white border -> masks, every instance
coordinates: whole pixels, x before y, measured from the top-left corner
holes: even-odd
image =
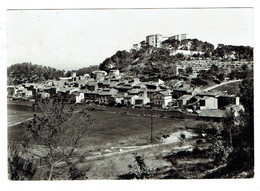
[[[7,129],[6,100],[6,47],[6,9],[34,9],[77,8],[174,8],[197,7],[254,7],[255,18],[255,43],[254,48],[255,58],[254,62],[255,70],[255,117],[260,116],[257,107],[259,104],[259,91],[257,90],[260,80],[257,74],[259,70],[258,47],[259,38],[256,34],[260,34],[258,22],[256,21],[259,16],[259,6],[257,5],[257,1],[243,0],[220,0],[210,1],[198,0],[166,1],[162,0],[158,1],[122,0],[111,0],[107,1],[103,0],[90,1],[76,0],[71,1],[67,0],[58,1],[48,0],[43,1],[27,0],[7,0],[5,3],[1,2],[0,23],[0,63],[1,74],[0,87],[2,91],[0,91],[1,109],[2,113],[1,118],[1,158],[0,167],[1,171],[0,176],[2,190],[12,190],[16,189],[29,190],[44,190],[48,189],[69,190],[150,190],[174,190],[178,189],[185,190],[237,190],[256,190],[260,188],[257,184],[259,178],[258,169],[258,163],[256,162],[255,178],[250,180],[222,180],[169,180],[135,181],[104,181],[100,180],[82,181],[60,181],[48,182],[44,181],[24,182],[15,182],[7,180]],[[259,134],[258,119],[255,128],[255,145],[256,161],[259,161],[259,142],[257,139]]]

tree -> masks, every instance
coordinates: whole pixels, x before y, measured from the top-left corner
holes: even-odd
[[[219,81],[223,81],[225,78],[223,77],[225,77],[224,73],[219,73],[218,75],[217,73],[217,78]]]
[[[25,134],[26,146],[28,150],[32,148],[37,145],[43,151],[39,154],[32,152],[30,153],[37,156],[43,165],[45,165],[48,170],[48,180],[52,180],[54,176],[55,169],[60,165],[65,165],[72,162],[76,156],[82,155],[81,149],[84,145],[83,139],[87,137],[88,129],[92,124],[93,120],[89,114],[84,111],[76,112],[71,108],[67,107],[62,103],[51,99],[49,100],[45,100],[37,103],[36,109],[39,113],[34,115],[34,119],[30,123],[26,125],[26,132]]]
[[[254,143],[254,87],[253,78],[251,77],[247,77],[249,78],[244,79],[240,85],[240,101],[243,106],[244,106],[245,110],[243,116],[245,123],[244,127],[242,128],[244,141],[251,147],[253,147]]]
[[[192,67],[188,67],[184,70],[186,70],[186,74],[189,74],[187,75],[192,74],[193,70],[192,71]]]
[[[155,174],[155,170],[153,169],[151,169],[145,164],[144,159],[143,157],[136,153],[132,153],[135,159],[135,163],[137,164],[132,164],[128,165],[128,167],[130,171],[129,173],[122,175],[119,176],[119,178],[128,179],[148,179],[152,178]]]
[[[23,152],[23,149],[19,144],[10,142],[8,148],[8,164],[9,179],[12,180],[31,180],[34,176],[36,172],[36,166],[34,162],[35,161],[30,158],[31,159],[25,159],[25,158],[21,156]]]

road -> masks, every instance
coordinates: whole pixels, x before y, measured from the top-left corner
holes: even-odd
[[[215,85],[202,90],[203,91],[208,91],[216,88],[227,84],[238,82],[243,81],[241,80],[231,80],[229,81],[223,82],[219,84],[217,84]]]

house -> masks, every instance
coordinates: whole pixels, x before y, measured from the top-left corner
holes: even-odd
[[[189,102],[193,96],[191,95],[184,95],[180,97],[177,99],[178,106],[181,107],[182,107],[188,104],[189,103],[191,102]]]
[[[43,88],[43,91],[50,94],[51,97],[56,96],[56,91],[57,93],[56,88],[57,87],[47,87]]]
[[[86,86],[87,88],[87,90],[92,91],[96,91],[98,88],[98,82],[93,81],[89,81]]]
[[[218,109],[218,99],[214,97],[209,97],[205,96],[205,97],[200,98],[199,103],[199,109],[201,110]]]
[[[140,89],[132,89],[128,90],[128,95],[138,95],[140,91]]]
[[[227,106],[231,104],[234,104],[239,105],[239,97],[237,97],[233,95],[221,95],[223,96],[218,96],[218,105],[219,109],[223,109]]]
[[[92,73],[92,77],[97,81],[103,81],[105,77],[107,74],[107,72],[103,71],[98,71],[100,70],[96,71],[93,71]]]
[[[150,99],[148,97],[144,97],[138,96],[135,100],[135,105],[137,106],[141,106],[145,105],[150,102]]]
[[[115,94],[113,95],[112,96],[112,97],[117,104],[123,104],[124,96],[119,95]]]
[[[118,79],[120,77],[120,73],[119,70],[111,70],[109,71],[109,75],[111,78],[115,78]]]
[[[138,96],[136,95],[126,95],[125,97],[124,95],[123,103],[126,105],[130,106],[131,105],[135,105],[135,101],[137,97],[138,99]]]
[[[135,100],[135,105],[139,105],[140,106],[145,105],[150,102],[150,98],[148,98],[147,90],[143,89],[139,91],[138,96]]]
[[[79,91],[74,91],[73,93],[72,91],[71,97],[75,97],[72,99],[76,99],[72,101],[76,101],[73,103],[80,103],[84,102],[85,98],[84,100],[84,93]]]
[[[172,96],[170,92],[168,91],[162,91],[154,93],[154,95],[152,97],[152,101],[154,105],[155,106],[164,108],[167,107],[168,103],[172,102]]]
[[[159,90],[147,90],[147,96],[151,101],[153,99],[153,95],[157,92],[159,92]]]
[[[19,87],[19,88],[15,90],[14,95],[14,97],[19,98],[23,98],[28,99],[32,97],[33,96],[33,92],[31,90],[27,90],[27,89],[23,87]]]
[[[184,95],[191,95],[192,94],[192,90],[191,92],[189,87],[184,87],[182,88],[176,88],[172,89],[172,97],[176,99],[177,99]]]
[[[132,87],[129,87],[121,85],[116,85],[118,86],[113,87],[118,90],[118,93],[117,94],[121,96],[124,96],[126,92],[127,93],[130,89],[131,91]]]
[[[160,89],[158,87],[158,83],[153,83],[149,82],[151,83],[145,83],[146,88],[150,90],[155,90],[153,91]]]
[[[84,97],[85,101],[98,101],[99,95],[100,94],[96,91],[94,92],[92,91],[84,91],[83,94],[84,92]]]
[[[110,83],[107,81],[102,81],[104,82],[99,82],[98,84],[98,88],[102,88],[101,89],[105,88],[109,88],[110,87]]]
[[[118,92],[117,91],[116,89],[103,89],[103,91],[99,93],[99,95],[98,100],[99,104],[108,104],[113,100],[115,100],[113,96],[114,95]]]

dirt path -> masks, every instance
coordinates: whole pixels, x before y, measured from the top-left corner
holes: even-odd
[[[181,142],[180,134],[184,134],[187,136],[187,140],[191,138],[192,136],[192,134],[187,132],[188,131],[181,131],[179,132],[173,133],[171,136],[163,140],[163,142],[154,144],[140,146],[136,146],[118,147],[114,147],[112,148],[120,150],[116,152],[107,153],[94,156],[86,157],[85,156],[85,160],[92,160],[101,159],[104,157],[109,157],[114,155],[132,152],[134,152],[146,149],[153,148],[165,145],[176,144],[176,145],[172,150],[172,151],[176,151],[183,150],[192,149],[193,147],[194,146],[190,145],[177,146],[177,144]]]
[[[216,88],[227,84],[238,82],[243,81],[241,80],[233,80],[229,81],[218,84],[215,85],[207,88],[205,89],[202,90],[204,91],[208,91]]]
[[[8,125],[8,127],[10,127],[21,124],[22,123],[29,121],[33,119],[33,117],[29,117],[31,118],[24,119],[22,120]]]

